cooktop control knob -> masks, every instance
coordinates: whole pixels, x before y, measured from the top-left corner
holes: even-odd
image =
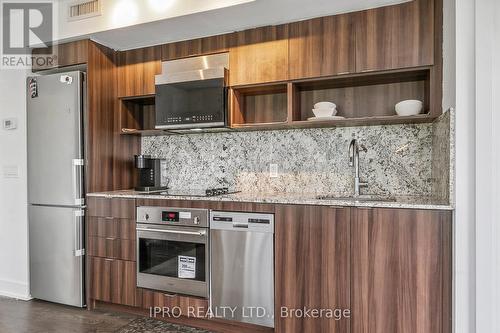
[[[148,220],[149,218],[149,214],[145,214],[145,220]]]
[[[200,218],[197,216],[195,216],[193,220],[193,223],[196,225],[200,224]]]

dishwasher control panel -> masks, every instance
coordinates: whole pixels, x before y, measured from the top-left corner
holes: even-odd
[[[235,212],[219,211],[211,211],[210,218],[210,228],[213,229],[229,230],[242,231],[254,231],[259,232],[274,233],[274,214],[258,213]]]

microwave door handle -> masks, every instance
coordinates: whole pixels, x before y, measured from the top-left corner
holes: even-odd
[[[163,233],[174,234],[194,235],[198,236],[202,236],[206,235],[206,232],[198,232],[184,231],[176,230],[178,231],[170,230],[157,229],[147,228],[136,228],[137,231],[157,232]]]

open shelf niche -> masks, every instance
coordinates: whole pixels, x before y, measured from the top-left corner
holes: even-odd
[[[151,134],[161,134],[161,131],[155,129],[155,95],[145,95],[143,96],[125,97],[119,98],[120,119],[121,129],[121,134],[134,134],[138,135]]]
[[[233,87],[230,94],[231,106],[231,127],[235,129],[266,129],[349,126],[430,122],[440,114],[433,114],[430,105],[430,69],[426,67],[417,69],[374,73],[365,73],[313,79],[292,81],[283,83],[246,87]],[[323,101],[330,101],[337,105],[337,115],[346,118],[340,120],[308,121],[307,119],[314,116],[312,111],[314,104]],[[408,99],[415,99],[423,102],[423,111],[418,115],[402,117],[395,114],[395,106],[398,102]]]
[[[262,85],[235,89],[231,89],[230,94],[230,112],[231,126],[236,128],[241,127],[264,126],[272,124],[285,124],[289,121],[287,97],[288,98],[287,83],[281,84]]]

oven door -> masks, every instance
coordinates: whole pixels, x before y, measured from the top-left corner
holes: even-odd
[[[155,225],[137,224],[137,283],[138,287],[197,296],[208,298],[209,292],[209,249],[207,229],[201,228]]]

